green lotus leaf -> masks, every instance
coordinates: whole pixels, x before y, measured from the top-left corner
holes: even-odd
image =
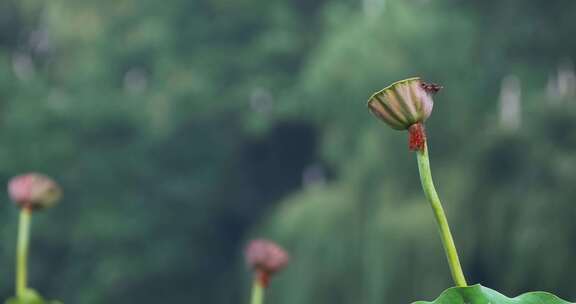
[[[62,304],[61,302],[57,301],[48,301],[42,298],[35,290],[31,289],[27,289],[20,297],[13,297],[5,301],[5,304]]]
[[[532,292],[526,293],[514,298],[510,298],[503,295],[498,292],[480,285],[472,285],[474,286],[462,287],[453,287],[446,290],[435,300],[431,302],[425,301],[417,301],[412,304],[574,304],[566,301],[550,293],[544,292]]]

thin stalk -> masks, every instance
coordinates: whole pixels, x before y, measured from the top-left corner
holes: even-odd
[[[429,161],[427,144],[425,144],[424,149],[417,151],[417,158],[420,177],[423,190],[432,208],[439,230],[444,249],[455,285],[459,287],[463,287],[468,286],[462,270],[455,245],[446,216],[437,193],[434,186],[431,174]]]
[[[28,208],[22,208],[20,212],[19,225],[17,245],[17,255],[16,266],[17,270],[16,275],[16,296],[19,297],[23,296],[27,287],[27,260],[29,244],[30,233],[31,217],[31,210]]]
[[[255,279],[253,284],[251,300],[251,304],[263,304],[264,302],[264,288],[262,284],[259,279]]]

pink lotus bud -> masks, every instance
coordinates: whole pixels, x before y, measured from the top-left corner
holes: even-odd
[[[265,287],[268,286],[269,276],[283,269],[288,263],[289,257],[285,250],[273,242],[268,240],[261,239],[251,240],[246,249],[245,254],[246,264],[256,271],[260,283]]]
[[[424,132],[423,123],[431,114],[433,106],[433,102],[432,95],[439,91],[442,87],[438,85],[423,82],[419,77],[414,77],[398,81],[372,95],[368,101],[368,106],[371,112],[394,129],[401,130],[409,129],[410,133],[409,146],[411,150],[419,150],[423,149],[427,137]]]
[[[42,209],[50,207],[56,204],[61,197],[61,189],[52,179],[42,174],[36,173],[29,173],[14,177],[9,181],[8,190],[10,198],[21,208],[27,208],[31,210]]]

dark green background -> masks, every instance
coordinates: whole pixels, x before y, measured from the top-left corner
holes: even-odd
[[[434,112],[427,124],[433,172],[451,222],[468,281],[500,290],[510,296],[534,289],[551,291],[566,299],[576,300],[576,105],[574,67],[576,56],[576,1],[472,0],[99,0],[1,0],[0,5],[0,182],[5,183],[11,176],[34,169],[55,177],[66,191],[62,205],[34,217],[30,284],[49,298],[60,298],[68,304],[162,303],[247,303],[251,277],[242,260],[243,245],[250,237],[263,236],[278,240],[292,255],[292,264],[272,282],[268,302],[277,304],[402,303],[433,298],[452,283],[430,211],[421,192],[413,153],[408,152],[406,133],[392,130],[369,114],[364,104],[371,93],[398,79],[417,75],[446,87],[435,98]],[[4,192],[0,212],[0,296],[6,298],[13,293],[13,266],[17,211]],[[505,79],[518,79],[521,94],[520,127],[501,120],[499,100]]]

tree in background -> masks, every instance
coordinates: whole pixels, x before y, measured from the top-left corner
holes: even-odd
[[[576,48],[572,23],[575,4],[567,0],[544,4],[521,0],[466,2],[453,0],[423,1],[265,1],[247,0],[151,1],[6,1],[0,3],[0,173],[6,179],[15,173],[32,169],[54,175],[68,191],[59,213],[37,219],[44,229],[34,234],[38,254],[32,257],[34,285],[67,303],[143,303],[193,301],[224,304],[240,297],[246,270],[241,265],[242,241],[258,233],[278,237],[294,256],[292,267],[277,278],[270,303],[340,303],[359,298],[365,303],[407,302],[423,296],[431,298],[448,285],[437,276],[444,270],[431,218],[414,181],[416,172],[402,170],[413,165],[410,156],[399,156],[385,147],[405,141],[399,134],[382,134],[365,109],[366,94],[402,76],[420,75],[446,85],[429,126],[436,131],[430,140],[436,173],[450,211],[469,221],[453,223],[470,281],[501,286],[508,295],[531,289],[547,289],[569,299],[575,296],[565,280],[574,269],[571,214],[574,111],[569,79]],[[520,128],[504,129],[497,120],[502,79],[516,76],[521,93]],[[0,215],[3,224],[0,260],[11,262],[15,215],[7,205]],[[480,238],[476,230],[480,223],[493,234]],[[9,285],[0,285],[1,295],[12,294]]]

